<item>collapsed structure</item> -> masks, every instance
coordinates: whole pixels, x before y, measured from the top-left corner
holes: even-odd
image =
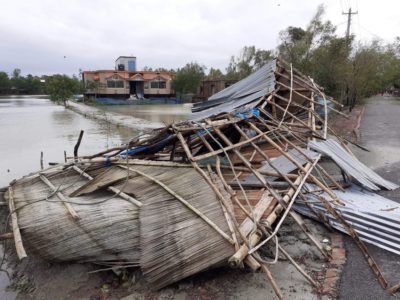
[[[193,113],[188,120],[170,125],[134,139],[126,146],[111,149],[91,156],[76,158],[71,161],[25,177],[12,183],[7,191],[17,253],[21,259],[26,256],[25,248],[47,259],[61,261],[95,262],[110,266],[140,267],[146,280],[157,289],[209,268],[225,263],[235,266],[247,265],[254,270],[262,269],[279,298],[283,295],[257,249],[268,243],[275,246],[277,233],[286,217],[290,216],[301,225],[302,219],[294,210],[318,219],[352,236],[366,256],[382,287],[387,288],[386,282],[362,241],[367,241],[399,254],[395,240],[400,238],[396,225],[390,228],[392,235],[372,236],[365,224],[364,220],[384,218],[389,223],[397,217],[389,209],[373,216],[354,208],[357,204],[351,194],[370,193],[363,190],[394,189],[398,186],[382,178],[357,160],[347,146],[348,141],[336,135],[328,125],[328,112],[341,113],[334,108],[335,101],[324,94],[321,87],[282,61],[275,59],[241,81],[214,95],[206,102],[193,106]],[[289,255],[278,243],[278,250],[314,285],[318,285]],[[325,258],[330,256],[306,227],[300,226]],[[339,177],[323,166],[328,160],[337,167]],[[391,205],[387,199],[381,205],[387,207]]]

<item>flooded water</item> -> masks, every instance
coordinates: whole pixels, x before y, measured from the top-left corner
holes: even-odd
[[[137,133],[133,130],[109,125],[105,122],[101,122],[87,118],[53,103],[46,98],[34,97],[1,97],[0,105],[0,187],[6,186],[13,179],[18,178],[30,172],[37,171],[40,167],[40,152],[44,151],[44,163],[45,167],[50,162],[64,162],[64,149],[68,156],[72,156],[74,147],[81,129],[85,131],[79,151],[79,155],[91,154],[102,151],[106,148],[117,146],[127,141]]]
[[[191,110],[191,106],[187,104],[162,104],[156,105],[119,105],[99,106],[97,107],[101,109],[110,112],[112,112],[124,115],[132,116],[136,118],[145,119],[152,122],[168,124],[174,121],[178,121],[186,119],[189,114]]]

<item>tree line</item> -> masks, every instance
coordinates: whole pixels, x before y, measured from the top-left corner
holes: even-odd
[[[80,79],[75,75],[71,77],[64,75],[57,74],[55,75],[50,75],[34,76],[30,74],[26,76],[21,76],[21,69],[15,68],[10,77],[5,71],[0,71],[0,94],[10,95],[11,94],[37,95],[42,94],[48,94],[53,87],[55,82],[60,81],[64,81],[69,84],[70,87],[73,87],[75,93],[82,93],[82,88]]]
[[[83,86],[81,80],[75,75],[71,77],[59,74],[53,75],[34,76],[30,74],[22,77],[20,69],[17,68],[13,70],[11,77],[6,72],[0,71],[0,94],[9,95],[23,94],[26,95],[34,95],[45,94],[50,95],[51,100],[57,102],[61,102],[65,105],[68,98],[72,97],[75,94],[83,93]]]
[[[0,71],[0,94],[43,94],[45,91],[45,76],[34,76],[29,74],[25,77],[21,75],[21,70],[17,68],[13,70],[11,77],[10,78],[6,72]]]
[[[280,32],[278,45],[276,49],[258,49],[254,46],[245,46],[237,56],[232,56],[229,63],[224,72],[219,69],[209,68],[208,73],[204,65],[194,62],[189,63],[177,70],[173,85],[176,91],[183,93],[195,93],[202,80],[215,80],[219,79],[240,80],[258,69],[269,60],[275,57],[279,57],[306,75],[310,76],[320,85],[324,87],[327,94],[332,96],[346,105],[353,107],[358,100],[377,93],[393,89],[400,89],[400,40],[398,36],[393,43],[385,43],[378,39],[367,43],[356,42],[354,36],[344,37],[338,35],[336,27],[328,20],[323,20],[324,8],[321,4],[305,28],[290,26]]]

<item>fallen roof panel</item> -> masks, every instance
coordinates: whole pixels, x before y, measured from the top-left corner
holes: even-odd
[[[350,175],[363,185],[373,190],[379,190],[379,187],[383,187],[389,190],[393,190],[399,187],[398,185],[391,182],[383,178],[372,170],[359,161],[356,157],[347,152],[339,143],[332,139],[329,139],[325,141],[310,141],[309,146],[313,149],[333,159],[346,173]]]

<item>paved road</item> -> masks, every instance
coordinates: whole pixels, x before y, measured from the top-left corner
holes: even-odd
[[[367,101],[364,117],[361,123],[361,144],[372,151],[369,153],[355,150],[356,154],[360,159],[364,163],[372,168],[383,177],[400,185],[400,98],[374,97]],[[347,262],[343,271],[340,283],[340,299],[347,299],[352,300],[361,299],[365,300],[370,299],[400,299],[400,293],[393,297],[381,289],[373,274],[369,268],[365,260],[355,244],[350,238],[345,237],[345,245],[347,252]],[[377,262],[389,284],[391,286],[400,282],[400,256],[387,252],[376,247],[368,245],[370,252]],[[400,203],[400,188],[395,191],[384,191],[380,192],[381,195]]]

